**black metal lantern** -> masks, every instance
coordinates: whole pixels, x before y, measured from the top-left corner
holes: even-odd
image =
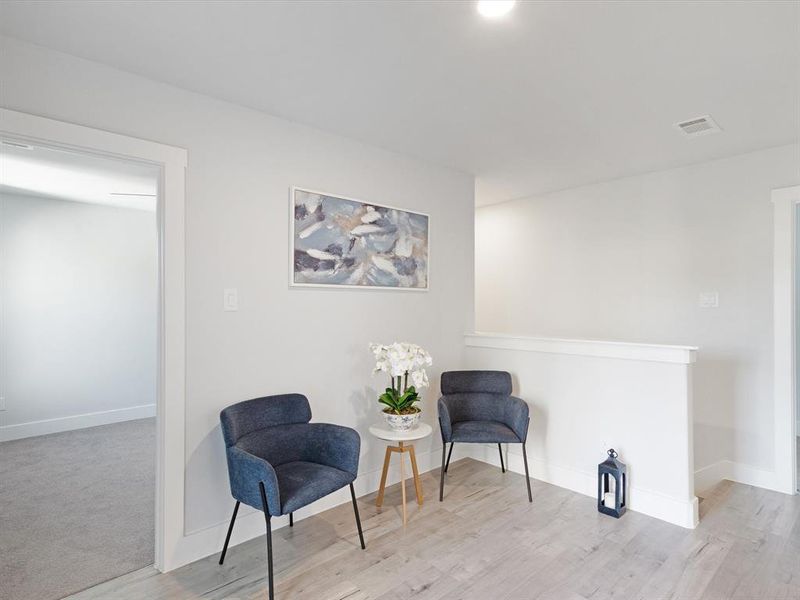
[[[612,448],[607,451],[609,457],[598,465],[598,508],[599,512],[618,518],[624,514],[627,507],[626,486],[627,482],[626,465],[617,459],[618,453]]]

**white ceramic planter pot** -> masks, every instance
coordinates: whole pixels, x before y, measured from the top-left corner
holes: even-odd
[[[416,427],[420,419],[421,411],[410,414],[405,414],[401,415],[384,412],[384,416],[390,428],[396,431],[406,431]]]

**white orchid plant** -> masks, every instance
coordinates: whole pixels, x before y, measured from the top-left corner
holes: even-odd
[[[425,367],[432,365],[432,358],[424,349],[415,344],[398,342],[389,345],[375,344],[370,344],[370,349],[374,355],[376,363],[374,373],[383,372],[390,376],[391,384],[377,400],[386,407],[383,411],[397,414],[409,414],[419,412],[418,408],[413,405],[420,400],[418,389],[429,385],[428,379]]]

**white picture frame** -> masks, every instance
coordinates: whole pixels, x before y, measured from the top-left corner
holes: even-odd
[[[298,186],[292,186],[289,191],[289,234],[288,271],[289,287],[297,288],[379,290],[426,292],[430,289],[431,220],[429,214],[421,212],[355,198],[336,193],[321,191]],[[334,282],[329,283],[319,282],[297,281],[295,256],[297,248],[298,234],[295,215],[295,199],[298,192],[317,195],[351,203],[357,203],[377,209],[386,209],[425,218],[426,225],[426,236],[424,274],[425,280],[424,286],[350,284]]]

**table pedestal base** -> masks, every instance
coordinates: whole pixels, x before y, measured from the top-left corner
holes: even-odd
[[[406,445],[403,441],[399,441],[398,446],[387,446],[378,495],[376,501],[376,506],[381,507],[384,499],[385,487],[390,462],[391,454],[397,452],[400,456],[401,487],[402,495],[402,502],[403,524],[407,524],[406,496],[405,481],[405,468],[403,454],[408,453],[410,457],[417,502],[419,505],[423,505],[423,496],[421,482],[419,476],[414,448],[413,444]]]

